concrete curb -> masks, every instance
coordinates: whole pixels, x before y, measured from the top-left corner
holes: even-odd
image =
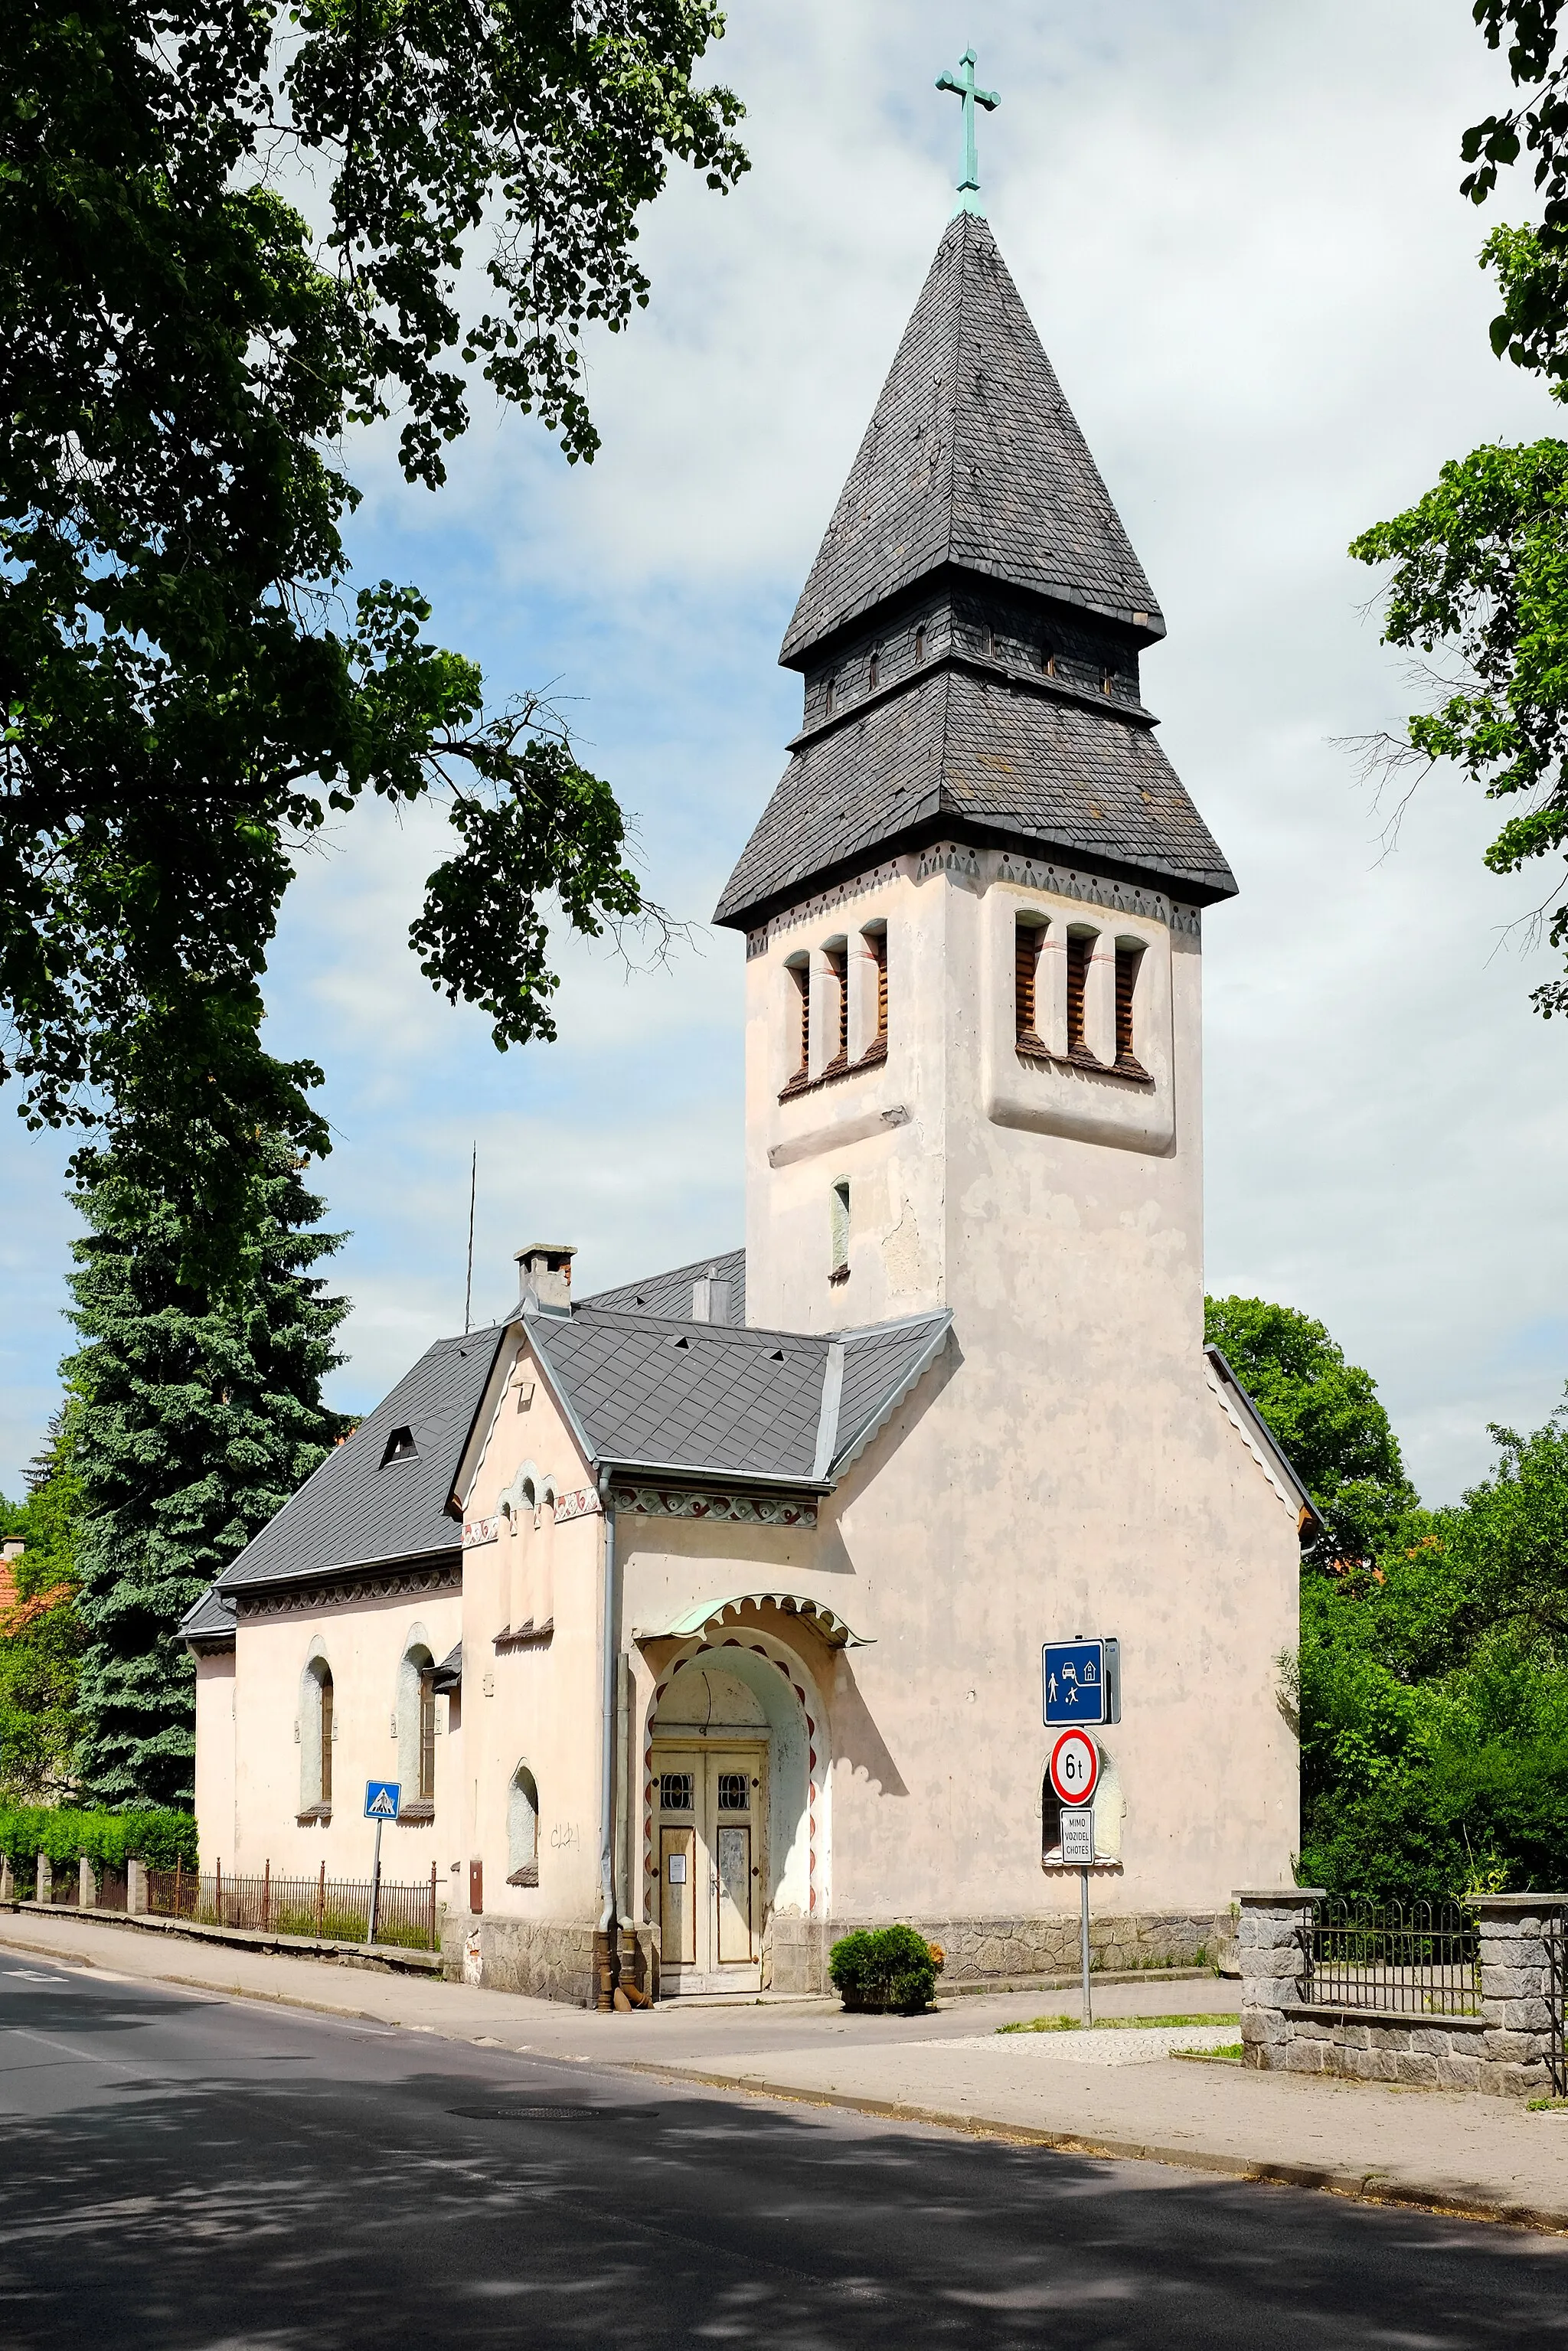
[[[685,2068],[665,2063],[611,2059],[607,2068],[678,2085],[692,2084],[785,2103],[834,2108],[885,2119],[940,2127],[966,2136],[1092,2158],[1142,2160],[1262,2184],[1312,2189],[1370,2205],[1384,2205],[1512,2226],[1538,2232],[1568,2234],[1568,2207],[1539,2207],[1501,2200],[1478,2186],[1463,2182],[1409,2179],[1376,2171],[1358,2171],[1060,2131],[963,2113],[771,2082],[750,2076]]]
[[[392,1971],[441,1978],[443,1971],[442,1954],[399,1946],[359,1944],[346,1941],[216,1927],[159,1916],[20,1901],[0,1905],[0,1910],[15,1916],[33,1916],[155,1934],[281,1956],[328,1958],[344,1963],[381,1967]]]

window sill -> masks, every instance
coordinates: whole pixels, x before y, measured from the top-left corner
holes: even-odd
[[[398,1817],[399,1823],[409,1823],[415,1824],[428,1823],[434,1821],[435,1809],[433,1799],[415,1799],[400,1806]]]
[[[535,1863],[525,1866],[508,1876],[506,1881],[509,1886],[537,1887],[539,1882],[538,1865]]]
[[[1079,1069],[1151,1089],[1155,1085],[1153,1076],[1130,1056],[1111,1064],[1105,1063],[1085,1050],[1061,1055],[1055,1053],[1035,1033],[1024,1031],[1015,1039],[1015,1049],[1019,1059],[1058,1067]]]
[[[889,1056],[886,1037],[877,1037],[859,1059],[853,1062],[834,1059],[815,1079],[803,1072],[796,1074],[779,1092],[778,1099],[780,1103],[817,1092],[886,1062]]]
[[[307,1807],[297,1814],[297,1824],[303,1826],[317,1823],[324,1825],[329,1823],[332,1814],[332,1805],[328,1802]]]

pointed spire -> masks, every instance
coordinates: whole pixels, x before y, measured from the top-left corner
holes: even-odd
[[[1165,634],[1163,617],[988,225],[978,214],[962,209],[949,222],[785,638],[780,658],[786,665],[806,668],[813,647],[946,565],[1122,622],[1147,643]]]

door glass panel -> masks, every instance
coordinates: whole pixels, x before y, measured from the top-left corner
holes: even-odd
[[[689,1813],[693,1810],[694,1775],[691,1771],[667,1771],[660,1774],[660,1808],[666,1813]]]
[[[717,1805],[720,1813],[747,1813],[748,1809],[748,1776],[743,1772],[720,1771],[717,1776]]]
[[[720,1825],[716,1833],[718,1934],[717,1959],[720,1964],[748,1961],[753,1958],[751,1926],[751,1832],[749,1826]]]

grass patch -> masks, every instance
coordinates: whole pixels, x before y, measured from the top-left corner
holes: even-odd
[[[1172,2052],[1174,2056],[1183,2062],[1240,2064],[1244,2055],[1244,2044],[1239,2042],[1203,2051],[1192,2050]]]
[[[1558,2111],[1568,2110],[1568,2098],[1554,2096],[1547,2096],[1527,2101],[1525,2111],[1530,2112]]]
[[[1093,2029],[1129,2030],[1240,2024],[1239,2013],[1207,2012],[1098,2019]],[[996,2029],[998,2033],[1056,2032],[1082,2029],[1080,2020],[1065,2013],[1007,2024]]]

